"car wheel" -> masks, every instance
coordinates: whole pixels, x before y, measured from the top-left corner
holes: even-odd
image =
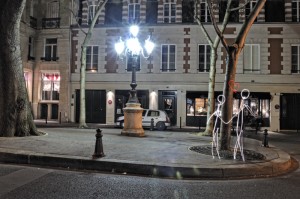
[[[156,125],[157,130],[162,131],[163,129],[164,131],[166,127],[164,122],[158,122]]]

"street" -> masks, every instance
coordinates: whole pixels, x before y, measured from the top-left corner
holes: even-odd
[[[14,165],[0,164],[0,199],[14,199],[21,198],[25,199],[44,198],[90,198],[153,198],[250,198],[281,198],[297,198],[300,194],[300,171],[299,169],[287,175],[270,178],[259,179],[221,180],[179,180],[152,178],[115,174],[111,174],[64,170],[50,169]],[[289,153],[300,162],[300,133],[287,133],[281,134],[277,133],[269,134],[269,144],[274,145]],[[252,135],[248,137],[258,137]]]

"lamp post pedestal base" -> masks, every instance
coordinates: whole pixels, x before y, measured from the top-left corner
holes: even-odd
[[[127,103],[125,108],[123,109],[124,113],[124,127],[122,131],[121,130],[121,135],[139,137],[145,137],[144,130],[142,127],[142,116],[143,108],[140,107],[141,104],[139,103]]]

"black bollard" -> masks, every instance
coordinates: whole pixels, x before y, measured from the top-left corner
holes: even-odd
[[[154,119],[152,117],[150,125],[150,131],[153,131],[154,129]]]
[[[102,138],[103,134],[102,136],[102,131],[99,127],[96,131],[97,132],[95,136],[96,136],[96,138],[95,151],[93,155],[93,159],[100,158],[105,156],[103,150]]]
[[[265,128],[264,133],[263,146],[265,147],[269,147],[268,142],[268,130],[266,129]]]

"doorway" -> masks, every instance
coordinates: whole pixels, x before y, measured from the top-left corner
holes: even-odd
[[[159,104],[158,105],[159,110],[163,110],[167,113],[173,126],[177,124],[177,91],[158,91]]]

